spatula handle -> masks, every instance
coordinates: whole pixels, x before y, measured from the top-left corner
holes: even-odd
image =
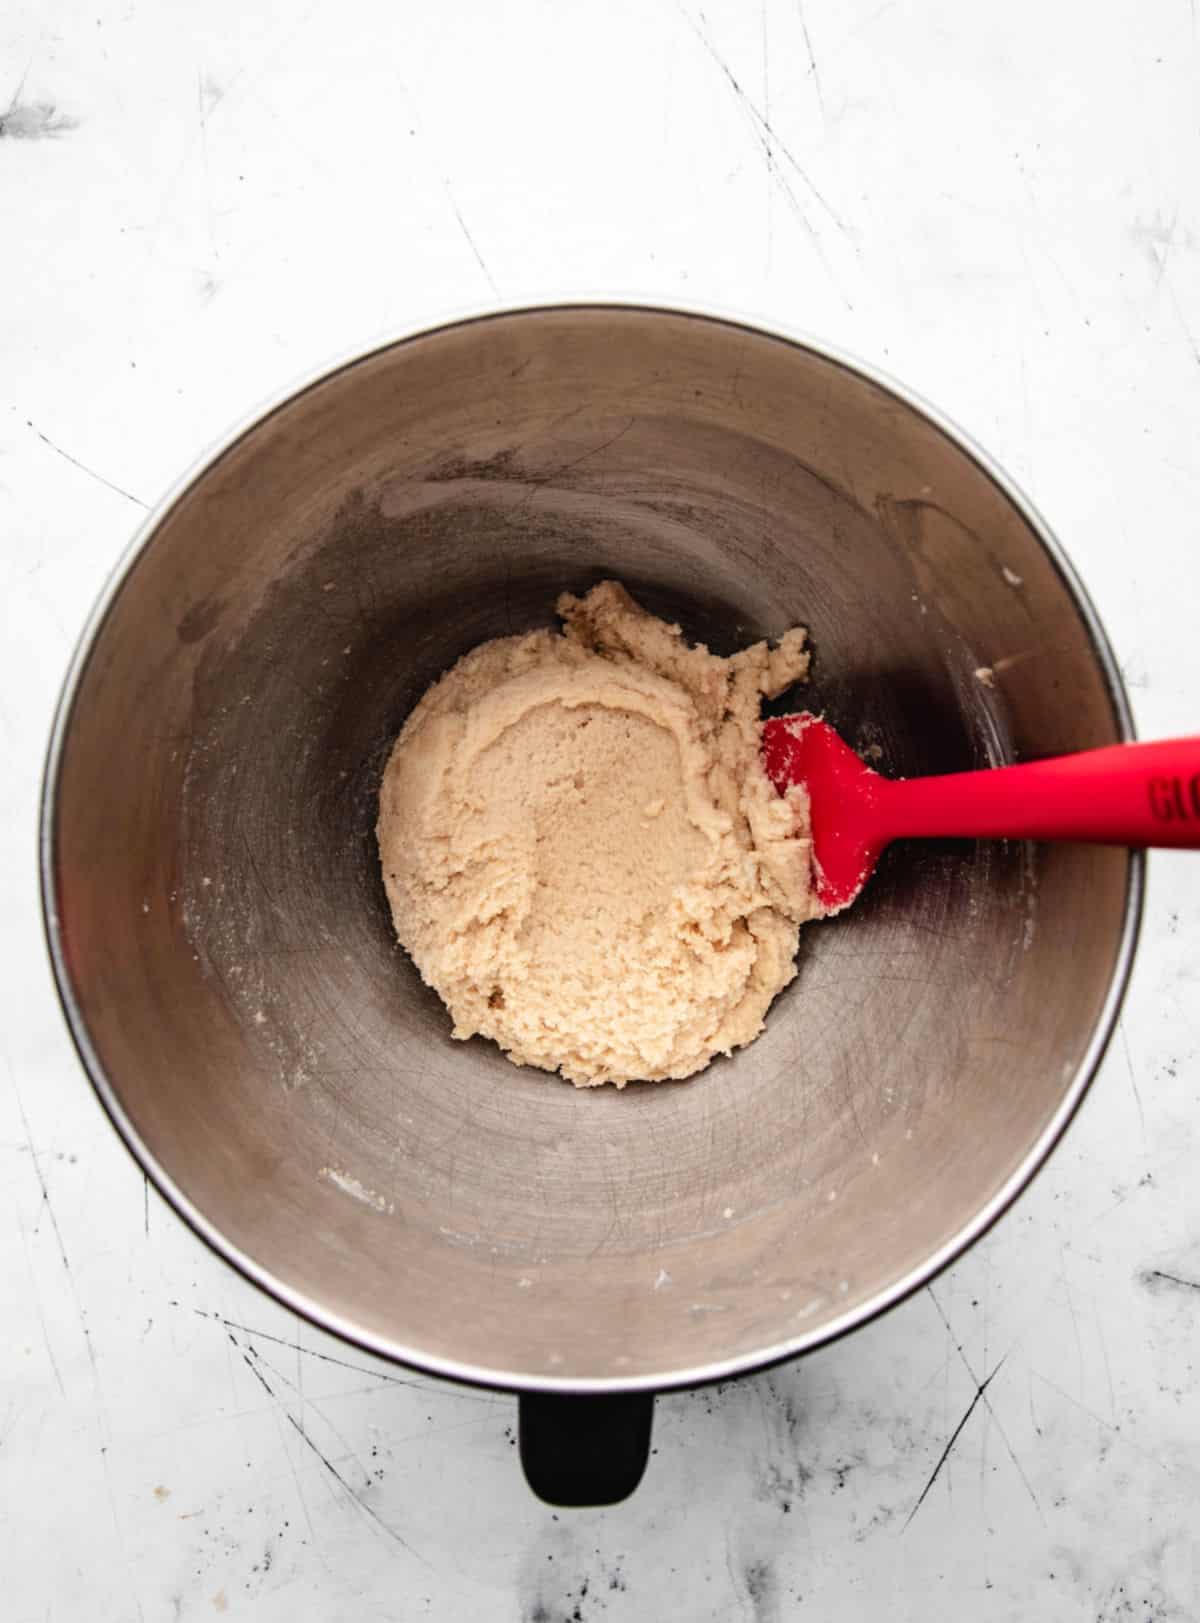
[[[1139,846],[1200,848],[1200,737],[1112,746],[1072,755],[994,769],[888,783],[881,796],[880,813],[889,837],[941,835],[1071,840]]]

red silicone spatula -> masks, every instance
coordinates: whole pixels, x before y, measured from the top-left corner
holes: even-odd
[[[819,901],[827,911],[837,911],[856,899],[886,845],[900,837],[989,837],[1081,841],[1138,846],[1200,848],[1200,737],[1120,745],[1025,764],[925,778],[892,781],[869,769],[826,722],[806,712],[765,721],[763,747],[766,771],[781,794],[794,782],[804,785],[810,797],[814,863]]]

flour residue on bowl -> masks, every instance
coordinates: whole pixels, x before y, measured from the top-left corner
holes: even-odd
[[[359,1180],[345,1171],[325,1165],[319,1169],[318,1176],[331,1183],[344,1193],[382,1214],[394,1214],[394,1202],[390,1201],[384,1196],[366,1186]]]

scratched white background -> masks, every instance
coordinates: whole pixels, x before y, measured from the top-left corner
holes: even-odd
[[[659,1403],[655,1455],[638,1496],[620,1509],[553,1516],[522,1489],[512,1444],[513,1404],[389,1370],[298,1324],[210,1257],[143,1182],[101,1115],[64,1036],[40,942],[33,828],[41,757],[59,680],[86,610],[146,505],[233,417],[333,351],[468,301],[585,289],[715,299],[800,325],[891,369],[957,417],[1026,485],[1074,555],[1109,626],[1147,736],[1197,728],[1200,663],[1195,627],[1200,483],[1200,45],[1192,0],[957,5],[953,0],[617,0],[418,5],[390,0],[8,0],[0,9],[0,962],[0,1615],[9,1623],[215,1618],[557,1623],[561,1620],[1023,1619],[1193,1623],[1200,1610],[1200,1000],[1197,996],[1200,859],[1155,856],[1143,946],[1119,1037],[1075,1129],[1016,1212],[931,1290],[845,1343],[772,1375]]]

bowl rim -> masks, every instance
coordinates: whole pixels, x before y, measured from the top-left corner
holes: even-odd
[[[1045,518],[1002,467],[952,418],[884,369],[773,317],[761,317],[714,302],[678,302],[662,297],[575,294],[472,304],[356,344],[271,394],[193,460],[152,506],[117,561],[78,638],[56,704],[41,782],[38,839],[42,919],[57,995],[78,1057],[105,1112],[138,1165],[175,1212],[210,1249],[268,1295],[318,1328],[376,1356],[452,1381],[510,1391],[592,1394],[670,1391],[723,1380],[799,1357],[869,1323],[927,1285],[988,1231],[1030,1184],[1074,1118],[1112,1040],[1131,973],[1141,924],[1145,889],[1145,852],[1131,848],[1120,937],[1106,996],[1082,1057],[1057,1109],[1001,1186],[949,1240],[890,1285],[821,1324],[753,1350],[662,1373],[578,1378],[495,1368],[427,1352],[366,1329],[277,1277],[234,1243],[188,1198],[142,1141],[92,1044],[66,963],[56,884],[56,826],[61,770],[76,700],[100,633],[128,577],[175,505],[240,441],[300,396],[384,352],[456,328],[527,315],[592,311],[674,316],[721,324],[798,349],[841,367],[920,414],[972,460],[1019,512],[1061,578],[1087,630],[1122,742],[1136,739],[1130,703],[1111,644],[1088,592]]]

